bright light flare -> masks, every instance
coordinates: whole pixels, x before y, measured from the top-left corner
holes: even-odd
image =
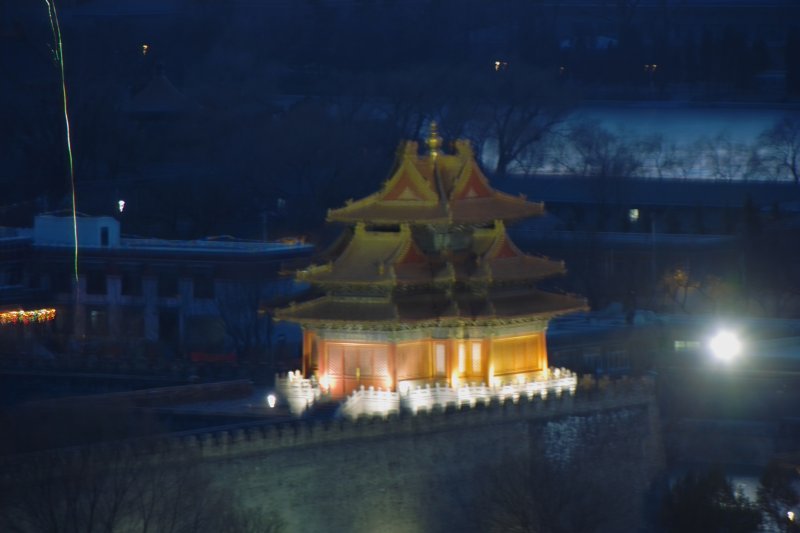
[[[276,405],[277,399],[275,395],[276,394],[269,394],[266,399],[268,404],[269,408],[274,408]]]
[[[787,513],[787,517],[790,522],[794,522],[795,520],[795,513],[792,511],[788,511]]]
[[[727,360],[733,359],[735,357],[741,352],[741,343],[735,333],[728,331],[720,331],[710,341],[709,346],[712,352],[718,359]]]
[[[126,204],[125,200],[120,199],[118,202],[118,209],[121,214],[124,211]]]
[[[330,377],[326,374],[324,374],[320,377],[319,382],[319,384],[321,389],[326,392],[329,391],[332,385],[332,381]]]
[[[398,392],[403,395],[407,395],[410,392],[411,388],[411,384],[405,381],[400,381],[398,385]]]

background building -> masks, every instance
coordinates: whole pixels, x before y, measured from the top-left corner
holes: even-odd
[[[312,247],[298,240],[282,242],[243,241],[225,237],[181,241],[121,236],[119,222],[111,217],[77,217],[78,246],[77,283],[75,276],[75,252],[72,216],[41,215],[36,217],[33,228],[7,229],[1,242],[5,251],[1,269],[5,283],[1,295],[8,308],[51,307],[57,310],[55,321],[47,335],[40,336],[38,349],[60,352],[80,351],[108,355],[186,356],[198,360],[244,357],[263,351],[275,335],[266,310],[270,301],[289,297],[296,289],[292,281],[279,275],[292,261],[310,254]]]

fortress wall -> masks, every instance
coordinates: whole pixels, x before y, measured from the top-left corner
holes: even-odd
[[[225,432],[166,438],[126,444],[142,460],[143,468],[168,468],[170,463],[186,462],[208,474],[218,485],[234,491],[244,507],[275,510],[286,523],[288,533],[485,531],[477,519],[487,512],[485,497],[497,488],[496,480],[513,482],[536,461],[561,461],[585,441],[602,440],[604,453],[615,454],[634,467],[629,475],[633,514],[615,530],[635,530],[641,517],[641,496],[663,463],[653,387],[650,381],[582,382],[576,395],[501,403],[429,413],[405,414],[384,419],[335,420],[327,423],[300,421],[279,427],[271,426]],[[6,475],[25,457],[3,458]]]
[[[526,472],[532,455],[547,451],[549,460],[558,460],[559,454],[582,438],[581,432],[603,427],[614,442],[608,444],[637,464],[636,495],[641,496],[662,464],[656,409],[650,388],[640,384],[622,383],[601,390],[583,391],[574,397],[550,398],[444,412],[350,422],[338,421],[328,425],[303,423],[263,432],[212,435],[183,443],[203,455],[205,467],[219,483],[237,486],[244,505],[254,507],[266,505],[278,510],[291,532],[353,532],[482,531],[475,518],[483,512],[483,495],[493,488],[487,484],[487,472],[513,477],[515,468]],[[637,520],[641,519],[638,502],[633,503]]]

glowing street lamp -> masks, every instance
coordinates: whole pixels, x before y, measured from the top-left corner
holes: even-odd
[[[723,360],[730,360],[737,356],[741,351],[741,343],[735,333],[728,331],[720,331],[710,340],[709,347],[716,358]]]

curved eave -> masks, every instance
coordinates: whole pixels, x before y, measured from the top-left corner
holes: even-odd
[[[339,209],[329,210],[326,221],[353,224],[359,223],[372,224],[398,224],[402,223],[417,224],[482,224],[496,220],[516,220],[540,216],[546,213],[542,202],[536,203],[502,193],[496,193],[493,197],[460,200],[454,201],[446,205],[440,204],[430,205],[426,203],[370,202],[359,201]]]
[[[439,204],[427,205],[399,205],[395,202],[394,205],[378,204],[359,206],[355,208],[348,207],[328,211],[327,222],[336,222],[350,224],[362,223],[379,225],[383,224],[388,225],[404,223],[425,224],[445,223],[449,222],[448,215]]]
[[[535,282],[567,274],[563,263],[530,257],[521,257],[517,260],[490,260],[488,267],[489,275],[494,282],[527,282],[525,281]]]
[[[498,298],[491,301],[457,301],[455,306],[452,302],[420,300],[416,305],[413,300],[397,303],[387,300],[376,299],[372,300],[323,297],[279,310],[276,314],[277,319],[299,323],[304,326],[325,325],[329,327],[344,328],[362,327],[392,329],[406,329],[414,327],[500,324],[544,320],[561,315],[588,309],[585,300],[569,296],[538,291],[540,309],[515,309],[523,299],[518,296],[510,298]],[[485,313],[465,313],[467,308],[476,306],[492,311]],[[426,314],[425,303],[430,304],[432,312]],[[532,307],[529,302],[521,304]]]
[[[497,192],[491,197],[460,200],[450,204],[451,219],[457,223],[480,223],[495,220],[515,220],[540,216],[545,213],[544,204],[540,202],[530,202],[522,198]]]
[[[587,310],[588,306],[582,306],[574,309],[554,312],[512,316],[495,316],[465,317],[457,316],[432,319],[404,320],[399,319],[389,320],[342,320],[319,318],[277,318],[281,320],[297,323],[303,327],[338,329],[390,330],[394,331],[427,328],[468,327],[488,327],[513,324],[540,323],[560,315]]]

